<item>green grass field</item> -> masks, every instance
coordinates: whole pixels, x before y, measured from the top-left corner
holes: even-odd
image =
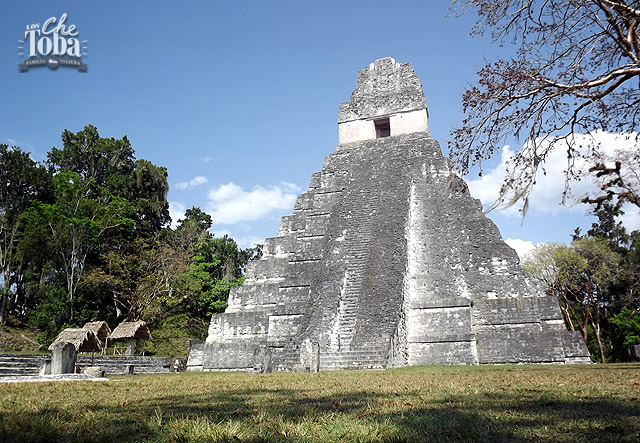
[[[190,373],[121,377],[109,382],[73,382],[0,384],[0,440],[20,442],[39,441],[157,441],[180,442],[224,441],[475,441],[640,441],[640,364],[619,365],[557,366],[416,367],[385,371],[343,371],[308,374],[279,373],[260,375],[237,373]]]

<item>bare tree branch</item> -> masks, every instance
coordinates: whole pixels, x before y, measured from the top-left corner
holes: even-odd
[[[450,156],[459,171],[466,175],[472,166],[479,166],[497,152],[508,138],[514,135],[526,146],[513,158],[496,205],[511,205],[521,201],[525,209],[539,169],[561,141],[568,156],[566,193],[569,189],[571,181],[584,176],[584,171],[575,170],[575,158],[580,157],[595,165],[600,150],[599,146],[585,147],[578,146],[570,135],[580,133],[589,134],[597,130],[631,134],[640,142],[640,114],[636,106],[640,101],[640,0],[464,0],[457,14],[477,11],[478,20],[473,32],[481,35],[490,30],[494,41],[502,43],[508,39],[515,45],[516,55],[510,60],[487,61],[479,71],[477,83],[469,87],[463,94],[463,110],[466,116],[461,125],[451,131],[452,138],[449,143]]]

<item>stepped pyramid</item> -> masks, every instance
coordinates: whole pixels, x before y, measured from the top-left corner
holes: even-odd
[[[337,151],[326,156],[322,170],[312,175],[308,190],[298,196],[292,215],[283,217],[277,237],[265,239],[263,258],[248,264],[244,286],[232,288],[225,313],[213,315],[206,342],[190,359],[190,369],[225,370],[254,368],[309,371],[350,368],[383,368],[421,364],[474,364],[525,362],[588,362],[588,352],[578,332],[567,332],[556,298],[544,296],[521,268],[515,251],[504,243],[496,226],[484,215],[480,202],[470,196],[465,182],[456,176],[428,129],[428,113],[422,86],[411,65],[383,57],[357,73],[357,86],[349,101],[340,105],[338,118],[339,140]]]

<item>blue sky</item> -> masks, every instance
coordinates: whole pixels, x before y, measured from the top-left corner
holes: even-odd
[[[0,141],[27,149],[39,161],[52,146],[61,147],[60,135],[63,130],[79,131],[87,124],[95,125],[103,137],[129,137],[138,157],[168,167],[172,215],[177,219],[186,208],[197,205],[213,215],[216,235],[228,233],[243,246],[276,235],[280,217],[291,212],[296,193],[306,190],[311,174],[321,169],[324,156],[336,150],[338,104],[348,100],[356,82],[356,72],[376,59],[387,56],[412,64],[422,80],[429,108],[431,134],[445,150],[449,129],[462,120],[460,95],[485,58],[493,59],[509,50],[492,44],[488,38],[469,37],[475,16],[449,17],[451,1],[322,1],[134,1],[50,1],[4,2],[0,19]],[[564,207],[559,204],[562,183],[551,177],[536,196],[524,224],[515,210],[490,213],[504,237],[534,243],[553,241],[568,242],[575,226],[588,227],[592,221],[580,207]],[[25,27],[67,13],[67,25],[76,25],[80,40],[88,40],[87,74],[65,66],[54,70],[42,66],[19,73],[18,40],[24,40]],[[487,165],[482,181],[475,174],[469,177],[473,194],[488,202],[495,189],[501,166],[499,156]],[[630,227],[639,228],[637,213],[626,217]],[[513,140],[511,150],[519,148]]]

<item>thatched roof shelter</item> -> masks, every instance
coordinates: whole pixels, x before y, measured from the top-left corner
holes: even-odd
[[[82,328],[66,328],[57,337],[55,341],[49,346],[48,350],[53,350],[54,345],[61,342],[64,343],[68,342],[73,344],[75,347],[77,352],[100,352],[100,347],[98,339],[94,332],[90,330]]]
[[[97,321],[93,322],[86,323],[83,327],[83,329],[87,329],[93,331],[97,338],[103,342],[108,338],[110,338],[111,330],[108,325],[106,321]]]
[[[112,340],[125,339],[151,339],[151,335],[149,330],[147,327],[146,322],[142,321],[137,321],[135,322],[123,322],[118,325],[112,332],[110,337]]]

